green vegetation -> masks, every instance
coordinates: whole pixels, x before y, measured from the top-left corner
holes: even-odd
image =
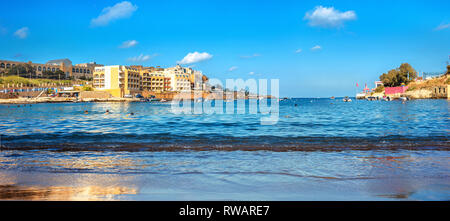
[[[37,86],[41,84],[46,83],[46,84],[51,83],[59,85],[63,85],[72,84],[72,80],[62,80],[42,79],[31,79],[25,78],[18,76],[8,76],[4,77],[0,77],[0,85],[5,85],[10,84],[19,85],[23,84],[25,86]]]
[[[417,89],[417,87],[415,86],[411,86],[409,87],[408,87],[407,91],[413,91]]]
[[[43,73],[43,77],[49,79],[64,79],[62,80],[66,79],[65,73],[64,72],[60,70],[56,70],[55,72],[49,71],[44,71]]]
[[[94,91],[94,90],[91,86],[87,85],[86,85],[82,87],[82,91]]]
[[[380,80],[383,82],[384,86],[393,87],[404,85],[406,85],[412,81],[417,77],[417,72],[413,69],[411,65],[407,63],[403,63],[399,68],[390,70],[387,74],[385,73],[384,73],[380,76]]]
[[[20,64],[15,66],[14,66],[8,70],[7,75],[11,76],[12,75],[17,75],[23,77],[35,77],[36,70],[35,69],[32,65],[28,64]]]
[[[446,75],[450,75],[450,65],[447,65],[447,70]]]
[[[384,92],[384,86],[382,85],[380,86],[378,86],[375,90],[376,93],[380,93]]]

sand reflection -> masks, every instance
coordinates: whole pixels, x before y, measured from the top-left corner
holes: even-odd
[[[0,200],[39,200],[62,201],[81,201],[104,200],[116,200],[118,195],[131,194],[137,194],[137,190],[127,187],[105,187],[97,186],[75,187],[53,186],[48,187],[42,186],[22,186],[13,184],[15,185],[0,185]]]

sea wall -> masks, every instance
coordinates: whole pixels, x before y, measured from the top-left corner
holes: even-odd
[[[109,92],[105,91],[81,91],[79,97],[82,98],[89,98],[100,99],[104,99],[111,98],[112,96]]]
[[[420,89],[418,90],[414,90],[405,92],[405,96],[412,99],[428,99],[432,97],[432,91],[427,89]]]

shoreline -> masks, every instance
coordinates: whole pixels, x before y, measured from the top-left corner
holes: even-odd
[[[0,104],[9,104],[13,105],[18,104],[29,104],[50,103],[75,103],[106,102],[140,102],[142,101],[138,98],[85,98],[81,99],[73,98],[61,98],[57,97],[55,98],[46,97],[42,98],[26,98],[4,99],[0,99]],[[449,100],[446,98],[409,98],[412,100],[437,100],[435,99]],[[252,98],[246,98],[243,100],[249,100]],[[236,98],[232,100],[241,100]],[[366,100],[366,98],[362,99],[359,100]],[[190,100],[194,100],[196,99],[192,99]],[[168,100],[166,101],[170,101],[172,100]],[[326,99],[328,98],[323,98]]]
[[[140,99],[134,98],[84,98],[80,100],[76,98],[50,98],[46,97],[44,98],[27,98],[5,99],[0,99],[0,104],[28,104],[49,103],[80,103],[99,102],[136,102],[140,101]]]

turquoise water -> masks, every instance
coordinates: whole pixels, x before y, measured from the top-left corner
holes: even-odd
[[[279,102],[278,121],[272,125],[261,125],[260,121],[264,114],[252,114],[247,111],[243,114],[172,114],[170,103],[80,103],[17,105],[0,105],[0,129],[2,150],[0,154],[0,199],[80,200],[450,200],[449,156],[450,142],[450,102],[446,100],[417,100],[405,102],[357,101],[346,103],[338,99],[293,99]]]

